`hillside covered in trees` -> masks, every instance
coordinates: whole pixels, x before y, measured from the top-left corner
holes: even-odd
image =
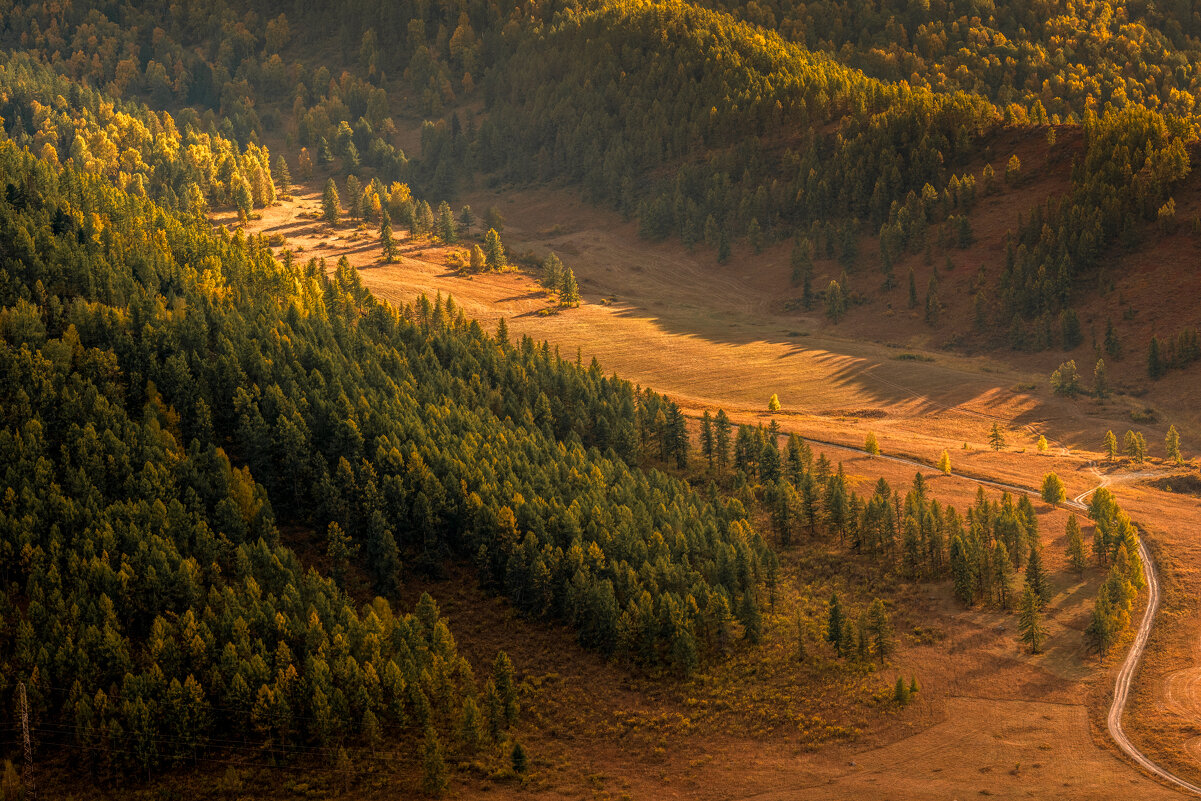
[[[1039,205],[1011,234],[994,284],[976,286],[980,338],[1034,351],[1081,338],[1073,309],[1108,254],[1174,214],[1173,192],[1190,176],[1201,21],[1182,5],[916,3],[897,8],[831,3],[541,2],[526,4],[376,2],[233,3],[0,3],[0,571],[0,709],[15,720],[24,688],[38,752],[69,760],[76,779],[108,786],[189,766],[347,764],[386,743],[419,761],[423,793],[441,794],[452,765],[524,771],[515,665],[503,650],[473,668],[433,596],[403,604],[405,586],[469,568],[485,592],[635,675],[677,680],[757,646],[780,587],[781,559],[803,547],[855,566],[857,581],[822,605],[820,632],[798,616],[795,656],[840,681],[882,668],[896,645],[884,599],[905,581],[945,584],[960,608],[1021,609],[1022,640],[1038,653],[1048,581],[1037,514],[1028,496],[978,497],[960,512],[932,497],[920,472],[905,489],[881,480],[857,493],[843,468],[773,427],[735,426],[724,413],[690,422],[673,400],[500,327],[489,332],[443,295],[397,307],[372,296],[346,258],[333,265],[209,221],[217,208],[246,223],[304,181],[325,180],[325,223],[347,211],[394,253],[392,225],[450,244],[467,220],[449,206],[469,187],[563,183],[635,220],[646,239],[676,239],[709,258],[786,242],[800,302],[838,320],[854,296],[812,283],[820,259],[895,288],[900,260],[972,243],[971,212],[980,198],[1020,176],[1020,163],[990,149],[999,132],[1032,129],[1079,134],[1067,193]],[[1095,567],[1095,608],[1083,642],[1104,654],[1126,629],[1143,578],[1137,530],[1106,491],[1090,506],[1091,533],[1070,518],[1068,560],[1079,575]],[[1152,377],[1197,361],[1196,331],[1152,343]],[[553,257],[544,280],[566,309],[580,301],[575,275]],[[473,266],[504,266],[498,222],[470,252]],[[898,679],[896,695],[869,699],[873,709],[905,706],[918,684]],[[399,146],[415,119],[421,123],[418,148]]]

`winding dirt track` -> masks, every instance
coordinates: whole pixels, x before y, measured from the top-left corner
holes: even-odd
[[[1144,541],[1140,537],[1139,550],[1148,591],[1147,603],[1134,639],[1117,675],[1113,699],[1107,717],[1107,728],[1117,746],[1143,769],[1165,781],[1188,792],[1201,796],[1201,786],[1178,776],[1146,756],[1130,741],[1123,728],[1122,721],[1135,674],[1146,648],[1160,601],[1159,582],[1153,559]],[[1075,510],[1087,511],[1086,498],[1094,492],[1110,483],[1109,478],[1101,475],[1089,465],[1100,481],[1096,486],[1078,495],[1062,505]],[[1041,495],[1032,489],[960,474],[955,475],[982,485],[1037,497]],[[874,458],[926,468],[931,465],[914,459],[880,454]],[[806,437],[808,441],[827,447],[862,453],[861,448]]]

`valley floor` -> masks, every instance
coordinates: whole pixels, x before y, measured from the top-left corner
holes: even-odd
[[[787,656],[796,617],[784,599],[766,621],[766,644],[681,683],[636,676],[575,647],[568,632],[521,620],[501,601],[486,597],[467,576],[409,590],[432,589],[453,623],[462,651],[486,662],[503,640],[523,677],[527,716],[522,735],[534,757],[534,774],[521,786],[469,772],[457,792],[463,797],[778,799],[1002,797],[1019,798],[1182,797],[1126,763],[1105,734],[1104,717],[1122,647],[1102,663],[1085,652],[1081,638],[1100,577],[1090,570],[1082,580],[1064,570],[1064,510],[1036,504],[1054,582],[1047,653],[1030,657],[1015,644],[1012,614],[959,608],[944,587],[904,586],[903,645],[889,667],[846,690],[855,703],[839,703],[838,692],[813,693]],[[567,357],[598,358],[604,369],[667,394],[692,413],[724,407],[736,422],[767,422],[767,397],[778,393],[783,409],[775,417],[786,432],[858,448],[871,430],[884,450],[932,463],[947,449],[957,473],[1035,488],[1052,469],[1063,478],[1071,497],[1096,485],[1090,464],[1106,428],[1124,432],[1131,399],[1100,408],[1049,396],[1043,374],[982,358],[921,352],[831,335],[818,318],[779,310],[779,288],[763,285],[749,256],[720,267],[675,245],[638,241],[633,226],[586,206],[572,195],[552,190],[467,199],[477,211],[496,203],[507,219],[503,238],[511,253],[556,251],[580,279],[584,303],[561,311],[536,283],[517,272],[463,276],[445,267],[446,249],[405,240],[398,263],[382,265],[375,231],[320,222],[320,194],[297,187],[295,198],[266,210],[249,227],[293,249],[299,259],[348,257],[373,293],[404,303],[421,293],[451,295],[467,316],[488,324],[505,317],[512,332],[548,340]],[[1164,601],[1125,726],[1140,748],[1191,778],[1201,774],[1201,742],[1194,722],[1201,714],[1196,599],[1201,591],[1201,512],[1196,497],[1134,481],[1118,489],[1120,502],[1144,528],[1164,577]],[[862,488],[883,475],[896,487],[911,480],[914,468],[819,445]],[[901,711],[869,700],[889,687],[897,674],[916,675],[924,686],[917,703]],[[973,482],[930,470],[925,473],[939,501],[967,507],[977,488]],[[852,737],[813,737],[803,720],[783,721],[773,708],[782,704],[797,719],[807,707],[825,724],[855,730]],[[1008,448],[997,455],[985,443],[994,421],[1006,429]],[[784,577],[799,582],[808,566],[784,553]],[[1057,445],[1048,455],[1033,449],[1039,432]]]

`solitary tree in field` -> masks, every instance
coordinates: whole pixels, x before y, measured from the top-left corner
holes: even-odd
[[[1049,447],[1048,441],[1046,439],[1044,435],[1040,435],[1036,445],[1037,451],[1040,453],[1045,453],[1048,451]]]
[[[769,399],[768,408],[770,412],[776,412],[780,411],[781,406],[777,394],[773,393]]]
[[[944,449],[938,463],[938,468],[946,475],[951,475],[952,467],[948,452]]]
[[[1000,429],[998,424],[994,421],[989,436],[990,447],[995,451],[1000,452],[1005,446],[1005,439]]]
[[[1104,440],[1104,447],[1108,460],[1112,461],[1117,458],[1118,452],[1118,442],[1113,430],[1108,430]]]
[[[902,676],[898,676],[896,682],[894,692],[894,701],[900,706],[905,706],[909,704],[911,700],[911,696],[909,687]]]
[[[880,455],[880,449],[874,432],[869,432],[866,437],[864,451],[871,455]]]
[[[1171,460],[1176,464],[1180,464],[1183,460],[1181,456],[1179,435],[1174,425],[1171,425],[1166,436],[1165,442],[1167,458]]]
[[[1020,641],[1030,646],[1031,652],[1035,654],[1040,653],[1041,647],[1047,636],[1047,631],[1044,624],[1041,603],[1033,589],[1027,585],[1024,591],[1020,607],[1018,626]]]
[[[328,180],[324,191],[322,204],[323,214],[323,219],[331,225],[337,224],[340,214],[340,202],[336,185],[332,178]]]
[[[1044,501],[1050,504],[1056,504],[1065,500],[1066,494],[1063,483],[1056,473],[1050,472],[1044,476],[1042,487],[1042,497]]]
[[[486,234],[484,247],[485,261],[486,265],[489,270],[501,270],[506,266],[507,262],[503,246],[498,233],[495,228],[490,228]]]
[[[1073,514],[1069,518],[1066,528],[1067,544],[1067,556],[1070,566],[1077,572],[1082,572],[1085,568],[1087,563],[1081,531],[1077,517]]]

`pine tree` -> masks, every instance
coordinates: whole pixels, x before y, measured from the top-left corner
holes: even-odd
[[[744,593],[738,616],[744,628],[744,636],[750,643],[755,644],[760,642],[762,635],[762,619],[758,604],[753,591],[749,590]]]
[[[769,400],[768,407],[769,412],[779,412],[781,407],[778,395],[773,393]]]
[[[335,580],[341,585],[345,582],[350,560],[358,550],[358,546],[354,544],[337,522],[330,522],[327,529],[327,556],[330,560]]]
[[[719,409],[715,419],[714,434],[716,463],[720,472],[724,472],[729,463],[730,441],[732,424],[724,409]]]
[[[1041,545],[1036,542],[1032,545],[1026,568],[1026,586],[1035,593],[1041,604],[1048,603],[1050,596],[1050,588],[1047,574],[1043,566],[1041,556]]]
[[[275,177],[278,178],[279,185],[284,194],[288,193],[292,184],[292,180],[289,167],[286,160],[282,154],[277,156],[275,170]]]
[[[845,314],[847,306],[846,298],[842,286],[836,281],[832,280],[828,286],[825,295],[825,306],[826,314],[834,323],[838,323]]]
[[[518,704],[512,664],[504,650],[498,652],[494,662],[491,677],[502,705],[505,721],[510,726],[517,722],[518,710]]]
[[[1090,622],[1085,632],[1085,639],[1092,649],[1104,656],[1112,646],[1116,639],[1119,632],[1116,624],[1113,606],[1106,588],[1103,586],[1097,597]]]
[[[1171,425],[1168,431],[1165,439],[1166,455],[1168,459],[1178,465],[1183,461],[1180,449],[1180,442],[1179,435],[1174,425]]]
[[[540,282],[543,287],[551,291],[558,291],[563,279],[563,265],[557,254],[551,252],[542,263]]]
[[[1002,540],[997,540],[993,547],[991,564],[993,588],[997,604],[1002,610],[1010,607],[1012,587],[1014,576],[1014,568],[1005,544]]]
[[[1081,573],[1087,565],[1081,530],[1077,517],[1073,514],[1069,517],[1066,528],[1067,544],[1067,558],[1072,569]]]
[[[870,432],[866,435],[864,450],[870,455],[879,455],[881,452],[874,432]]]
[[[1115,329],[1111,320],[1107,320],[1107,326],[1104,341],[1104,348],[1106,355],[1115,360],[1121,361],[1122,348]]]
[[[519,742],[514,741],[510,754],[512,766],[515,773],[519,774],[524,774],[527,768],[527,757],[523,748]]]
[[[384,257],[385,263],[393,263],[396,258],[396,253],[397,249],[393,237],[391,222],[390,217],[387,211],[383,209],[382,216],[382,220],[380,232],[380,242]]]
[[[1042,485],[1041,496],[1044,501],[1049,504],[1057,504],[1063,502],[1066,497],[1066,492],[1062,481],[1053,471],[1044,476]]]
[[[828,617],[826,631],[826,638],[834,647],[836,652],[841,655],[843,651],[843,634],[845,619],[837,594],[832,594],[828,607]]]
[[[336,185],[332,178],[328,180],[324,191],[322,204],[323,214],[323,219],[331,225],[337,224],[340,216],[340,202]]]
[[[1152,336],[1149,347],[1148,354],[1148,374],[1151,379],[1155,380],[1161,377],[1166,371],[1166,366],[1162,358],[1160,345],[1158,337]]]
[[[438,237],[445,243],[452,244],[458,240],[457,228],[455,219],[452,211],[449,205],[445,200],[438,205],[436,227]]]
[[[1098,359],[1094,368],[1094,392],[1097,397],[1104,400],[1108,395],[1109,389],[1106,365],[1103,359]]]
[[[875,598],[870,606],[867,615],[867,631],[870,638],[870,645],[872,653],[876,656],[882,665],[894,648],[892,627],[882,600]]]
[[[796,622],[796,656],[798,661],[803,662],[807,659],[808,655],[807,640],[807,629],[803,615],[798,610]]]
[[[574,307],[579,305],[581,298],[576,278],[572,269],[567,268],[564,273],[562,289],[560,296],[560,302],[562,306]]]
[[[937,272],[932,274],[928,287],[925,305],[924,320],[928,326],[936,326],[940,317],[942,306],[938,298],[937,289]]]
[[[938,465],[939,470],[945,475],[951,475],[952,469],[948,451],[944,450],[939,460]]]
[[[1043,623],[1042,604],[1035,590],[1027,584],[1021,600],[1018,625],[1019,635],[1019,640],[1030,647],[1031,653],[1036,654],[1041,652],[1041,647],[1047,636],[1047,631]]]
[[[505,252],[498,233],[495,228],[490,228],[485,237],[485,242],[483,250],[485,255],[485,262],[487,269],[494,271],[503,269],[507,264]]]
[[[701,433],[701,447],[702,455],[706,458],[710,472],[714,467],[715,448],[713,419],[709,411],[705,410],[702,418]]]
[[[717,258],[718,264],[724,264],[729,260],[731,253],[731,248],[728,236],[723,227],[718,236]]]
[[[995,451],[1000,452],[1005,446],[1005,439],[996,422],[993,422],[989,437],[990,447]]]
[[[422,767],[422,789],[425,794],[432,797],[441,796],[449,786],[448,771],[443,756],[442,747],[437,734],[432,725],[427,725],[421,749]]]
[[[911,699],[909,688],[902,676],[898,676],[896,682],[894,692],[894,701],[900,706],[906,706],[910,703]]]
[[[1117,438],[1112,430],[1108,430],[1106,434],[1104,442],[1104,447],[1108,461],[1112,461],[1116,459],[1119,451]]]

